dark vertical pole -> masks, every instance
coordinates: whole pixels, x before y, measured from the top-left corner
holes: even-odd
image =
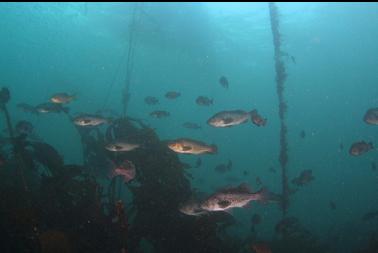
[[[279,160],[282,172],[282,196],[283,194],[282,204],[283,216],[285,216],[287,212],[289,197],[288,177],[287,172],[287,166],[288,158],[287,151],[288,147],[287,138],[287,128],[285,119],[285,115],[287,108],[283,93],[284,89],[284,84],[286,79],[286,75],[285,66],[282,60],[281,47],[281,38],[279,30],[278,10],[275,3],[269,3],[270,18],[273,37],[274,53],[276,76],[276,88],[278,97],[279,107],[280,129],[280,151]]]

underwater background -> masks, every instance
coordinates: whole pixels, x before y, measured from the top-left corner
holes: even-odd
[[[210,194],[225,186],[236,186],[245,182],[255,191],[262,187],[256,178],[271,191],[281,193],[282,185],[279,159],[280,147],[280,123],[276,84],[274,48],[268,3],[0,3],[0,85],[10,89],[11,99],[7,106],[13,122],[24,120],[31,122],[40,139],[54,147],[63,158],[65,164],[83,164],[85,156],[80,135],[71,120],[63,114],[34,115],[20,110],[16,104],[23,103],[35,105],[48,100],[53,93],[64,92],[75,94],[76,98],[69,106],[71,116],[83,113],[95,113],[99,110],[111,110],[114,118],[124,116],[124,97],[125,83],[129,82],[129,98],[126,115],[141,120],[155,132],[160,140],[168,140],[184,137],[218,145],[217,155],[177,155],[181,162],[195,164],[199,156],[203,163],[197,168],[180,169],[190,183],[190,189]],[[363,123],[363,116],[369,108],[378,107],[378,3],[277,3],[280,26],[282,58],[287,76],[283,93],[287,106],[286,118],[288,150],[288,184],[304,170],[312,170],[314,179],[289,197],[287,216],[295,217],[326,249],[313,252],[378,252],[378,215],[368,220],[361,219],[366,213],[378,211],[378,172],[375,168],[378,158],[376,148],[359,157],[350,156],[348,149],[354,142],[363,140],[378,145],[378,126]],[[225,229],[221,238],[224,242],[238,241],[230,247],[237,252],[270,253],[250,248],[256,238],[269,242],[277,239],[276,225],[282,218],[282,209],[279,204],[266,204],[252,203],[251,207],[235,209],[231,213],[236,222]],[[265,127],[256,127],[249,122],[233,128],[214,128],[206,124],[207,119],[219,111],[237,109],[250,111],[256,108],[268,121]],[[128,208],[133,205],[135,197],[127,185],[120,182],[119,196]],[[195,101],[198,96],[206,96],[215,100],[211,106],[198,106]],[[149,115],[152,110],[165,110],[171,114],[165,118],[154,118]],[[232,161],[232,169],[223,173],[216,171],[215,166]],[[179,91],[181,96],[171,101],[163,96],[169,91]],[[182,124],[189,121],[202,125],[198,130],[184,128]],[[143,100],[148,96],[159,98],[159,104],[151,106]],[[132,249],[126,252],[161,252],[142,245],[138,251]],[[253,214],[261,216],[261,222],[251,231]],[[227,76],[229,88],[225,89],[218,83],[221,76]],[[102,185],[108,185],[109,178],[96,178]],[[206,217],[184,217],[193,223]],[[169,196],[162,196],[157,202],[170,202]],[[40,252],[20,249],[12,252]],[[1,120],[1,129],[7,128],[6,122]],[[97,251],[91,248],[91,252],[122,252],[118,251]],[[130,42],[134,53],[130,58]],[[157,216],[146,223],[155,223]],[[127,72],[131,60],[133,69]],[[376,248],[371,248],[373,236]],[[2,153],[8,152],[2,144]],[[272,243],[270,252],[276,252]],[[331,201],[337,208],[330,208]],[[4,129],[1,136],[8,135]]]

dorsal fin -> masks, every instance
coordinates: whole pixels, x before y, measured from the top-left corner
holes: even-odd
[[[249,185],[246,183],[242,183],[236,188],[239,190],[241,191],[239,192],[247,193],[251,193],[251,189]]]

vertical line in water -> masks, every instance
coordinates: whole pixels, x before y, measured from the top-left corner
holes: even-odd
[[[286,73],[285,66],[282,60],[281,47],[281,36],[279,31],[279,27],[278,10],[276,4],[272,1],[269,5],[271,28],[273,37],[274,53],[275,64],[276,78],[276,89],[278,97],[279,107],[280,129],[280,149],[279,160],[281,168],[282,174],[282,206],[283,216],[286,215],[289,202],[289,192],[287,170],[288,155],[287,152],[288,148],[287,137],[287,128],[285,119],[285,115],[287,108],[283,93],[284,89],[284,85],[286,78]]]

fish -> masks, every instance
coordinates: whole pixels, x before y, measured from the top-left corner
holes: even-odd
[[[17,108],[18,108],[24,112],[35,114],[38,114],[39,113],[35,106],[30,105],[25,103],[19,103],[18,105],[17,103]]]
[[[76,99],[76,95],[70,95],[66,93],[57,93],[53,95],[52,95],[50,99],[51,102],[57,104],[66,104]]]
[[[371,211],[373,212],[369,212],[365,214],[364,215],[362,218],[363,221],[368,221],[378,217],[378,211]]]
[[[179,92],[174,91],[170,91],[166,93],[165,96],[167,99],[176,99],[177,97],[181,96],[181,93]]]
[[[303,130],[300,132],[300,136],[303,140],[306,136],[306,134],[304,130]]]
[[[200,167],[202,163],[202,159],[200,158],[199,157],[196,161],[196,163],[195,168],[199,168]]]
[[[312,170],[303,170],[299,176],[299,177],[293,179],[292,182],[294,184],[300,186],[302,186],[309,183],[310,182],[314,180],[314,176],[312,174]]]
[[[138,144],[125,142],[123,141],[117,141],[110,143],[105,146],[106,149],[113,152],[122,152],[131,151],[140,147],[140,145]]]
[[[193,154],[197,155],[202,154],[216,154],[217,152],[217,146],[215,145],[209,145],[203,142],[187,138],[178,138],[180,139],[173,140],[168,142],[168,148],[172,150],[177,153],[188,154]]]
[[[188,129],[201,129],[201,126],[195,123],[191,122],[184,122],[182,126]]]
[[[219,82],[221,85],[223,87],[227,89],[228,89],[229,85],[228,79],[224,76],[221,76],[219,80]]]
[[[260,127],[261,126],[265,126],[267,122],[267,119],[266,118],[262,118],[261,115],[258,114],[257,110],[253,110],[249,113],[251,114],[251,119],[252,123]]]
[[[207,124],[214,127],[219,128],[226,127],[230,127],[242,124],[247,122],[251,114],[251,113],[243,111],[244,110],[234,110],[230,111],[222,111],[217,113],[211,117],[207,120]]]
[[[170,113],[166,111],[158,110],[152,112],[151,111],[150,116],[160,119],[160,118],[164,118],[170,116]]]
[[[330,201],[329,204],[329,206],[331,210],[335,210],[336,208],[336,204],[332,201]]]
[[[200,206],[203,209],[209,211],[225,211],[234,208],[241,207],[245,207],[252,201],[262,201],[264,202],[269,200],[271,195],[266,188],[262,188],[260,191],[253,193],[249,190],[248,186],[244,184],[240,184],[238,187],[230,188],[226,188],[219,191],[211,195],[202,202]]]
[[[243,174],[244,176],[248,176],[249,174],[249,172],[245,170],[244,169]]]
[[[374,125],[378,125],[378,107],[376,108],[372,108],[368,109],[363,118],[363,121],[368,124]]]
[[[118,176],[121,176],[123,179],[125,183],[127,183],[134,179],[136,175],[136,170],[135,166],[131,161],[127,160],[123,160],[121,164],[115,167],[111,172],[111,178]]]
[[[227,164],[220,164],[215,167],[214,170],[218,172],[219,173],[224,173],[231,170],[232,168],[232,162],[230,159]]]
[[[213,99],[203,96],[199,96],[198,98],[197,96],[196,102],[198,105],[203,106],[208,106],[213,105]]]
[[[78,116],[73,119],[74,124],[80,126],[84,127],[91,126],[98,126],[106,123],[110,123],[111,120],[109,119],[104,118],[100,116],[92,115],[80,115],[82,116]]]
[[[61,113],[59,112],[69,113],[69,109],[68,107],[64,107],[60,104],[57,104],[49,102],[47,103],[43,103],[36,106],[36,110],[40,113]]]
[[[155,97],[151,96],[147,96],[146,98],[145,96],[144,102],[148,105],[155,105],[159,103],[159,100]]]
[[[202,209],[199,202],[193,199],[191,199],[179,205],[179,211],[184,214],[192,216],[198,216],[203,215],[208,213],[208,211]]]
[[[360,141],[352,144],[349,150],[349,154],[352,156],[359,156],[366,153],[371,150],[374,149],[373,144],[370,142],[368,143],[364,141]]]
[[[261,223],[261,219],[262,220],[260,215],[258,214],[254,214],[251,219],[252,226],[253,225],[257,225]]]

